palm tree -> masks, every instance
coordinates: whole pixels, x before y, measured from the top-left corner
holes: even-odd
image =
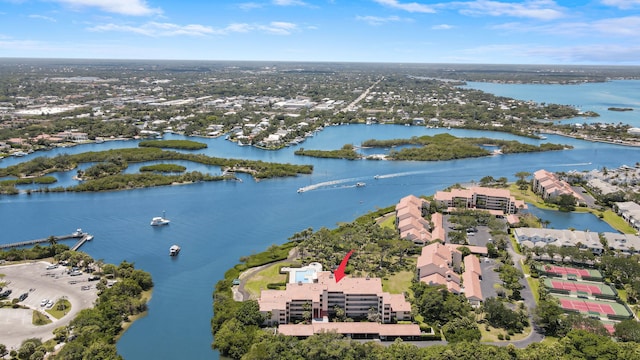
[[[54,236],[52,235],[48,237],[47,240],[51,246],[56,245],[57,243],[57,238]]]

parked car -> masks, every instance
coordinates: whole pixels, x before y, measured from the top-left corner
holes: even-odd
[[[49,299],[46,299],[46,298],[42,300],[40,304],[41,308],[42,307],[46,306],[49,301]]]
[[[51,300],[49,300],[45,307],[48,309],[52,308],[54,304],[55,303]]]
[[[82,272],[80,271],[76,271],[78,270],[70,272],[70,274],[68,275],[73,276],[77,276],[82,275]]]
[[[20,295],[18,299],[20,300],[18,301],[23,301],[28,297],[28,293],[24,293]]]
[[[88,277],[88,281],[95,281],[100,280],[100,276],[96,275]]]
[[[12,292],[11,288],[4,291],[5,292],[0,293],[0,298],[5,298],[9,296]]]
[[[58,268],[58,265],[57,264],[53,264],[48,266],[47,265],[46,270],[50,270]]]

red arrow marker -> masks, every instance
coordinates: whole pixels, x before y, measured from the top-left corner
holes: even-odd
[[[346,277],[345,276],[345,269],[348,261],[353,252],[353,250],[351,250],[343,259],[340,264],[338,268],[334,271],[334,276],[337,284],[342,278]]]

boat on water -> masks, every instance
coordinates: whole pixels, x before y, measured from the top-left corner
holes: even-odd
[[[380,179],[380,175],[376,175],[375,174],[374,179],[378,180],[376,179]]]
[[[163,216],[159,217],[153,217],[150,223],[151,226],[157,226],[168,225],[170,222],[171,221],[165,218],[165,213],[163,210]]]
[[[297,193],[301,193],[305,191],[303,188],[299,188],[297,191]]]
[[[169,255],[172,256],[177,256],[181,249],[180,246],[176,245],[172,245],[169,250]]]
[[[356,187],[365,187],[366,185],[366,183],[362,182],[357,182],[356,185]]]

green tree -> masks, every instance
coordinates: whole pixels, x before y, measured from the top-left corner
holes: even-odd
[[[233,318],[225,322],[216,333],[213,342],[212,347],[220,352],[222,355],[230,357],[234,359],[239,359],[249,351],[255,334],[258,328],[254,326],[245,326],[237,319]]]
[[[551,299],[545,299],[541,298],[533,313],[535,323],[543,330],[545,335],[552,336],[563,336],[566,331],[566,326],[565,328],[563,310],[555,300]]]
[[[561,344],[564,345],[565,351],[564,351],[568,358],[575,359],[602,360],[618,360],[617,346],[609,337],[601,336],[594,334],[584,330],[572,330],[567,334],[565,338],[561,340]]]
[[[258,302],[255,300],[248,300],[240,303],[235,316],[237,320],[241,322],[244,326],[251,325],[260,326],[265,321],[264,317],[260,311]]]
[[[640,323],[634,319],[627,319],[629,320],[624,320],[614,325],[614,336],[619,340],[625,342],[635,342],[640,343]]]
[[[455,319],[449,322],[442,327],[442,330],[445,337],[450,343],[453,343],[465,341],[471,342],[472,341],[479,341],[481,337],[481,333],[475,321],[474,321],[468,317],[463,317],[461,318]]]

